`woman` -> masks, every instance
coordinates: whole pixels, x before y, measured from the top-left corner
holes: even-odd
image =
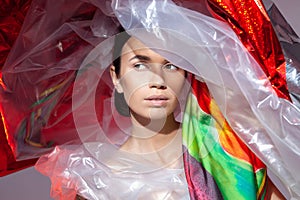
[[[110,68],[110,74],[115,90],[115,105],[120,114],[129,116],[132,126],[125,141],[119,146],[107,143],[87,143],[82,146],[60,147],[48,156],[41,158],[37,166],[40,171],[47,171],[42,167],[53,166],[51,173],[56,175],[52,178],[53,190],[63,198],[73,199],[76,193],[77,199],[190,199],[216,199],[235,198],[234,193],[230,194],[224,193],[212,175],[200,164],[198,169],[206,179],[197,178],[197,183],[189,184],[195,180],[190,178],[189,172],[184,172],[184,161],[185,163],[185,170],[189,169],[187,147],[183,147],[182,131],[180,122],[176,121],[174,112],[178,106],[179,98],[184,94],[183,89],[187,82],[188,75],[186,71],[176,66],[148,47],[136,38],[123,33],[116,37],[114,53],[115,60]],[[265,194],[265,199],[285,199],[281,194],[267,178],[268,183],[260,185]],[[232,162],[234,172],[243,176],[238,165]],[[244,179],[240,178],[243,187],[253,187],[254,191],[257,186],[246,183]],[[242,149],[245,156],[256,157],[248,150]],[[227,190],[231,190],[230,182],[227,182]],[[251,158],[257,162],[258,158]],[[238,198],[247,198],[242,195]],[[85,164],[88,160],[89,165]],[[207,191],[198,193],[202,190]],[[200,175],[196,172],[196,176]]]

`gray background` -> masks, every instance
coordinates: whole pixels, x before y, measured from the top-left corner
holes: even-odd
[[[0,178],[0,200],[51,200],[50,195],[50,182],[49,178],[42,175],[38,172],[32,167],[27,169],[26,169]]]

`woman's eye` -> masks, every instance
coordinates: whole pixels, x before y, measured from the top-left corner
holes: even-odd
[[[164,64],[164,69],[172,71],[177,71],[179,68],[176,66],[172,64],[166,64],[165,66]]]
[[[138,63],[134,65],[134,68],[137,70],[147,70],[148,68],[149,67],[145,64],[141,63]]]

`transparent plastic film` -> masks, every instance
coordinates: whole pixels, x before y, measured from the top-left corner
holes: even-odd
[[[34,1],[31,5],[18,38],[3,68],[2,75],[3,86],[1,104],[5,125],[8,135],[8,140],[17,160],[23,160],[38,157],[45,152],[49,152],[56,145],[72,141],[78,141],[78,137],[72,115],[72,95],[73,83],[80,65],[88,53],[99,43],[108,37],[114,35],[117,31],[118,23],[113,22],[112,19],[91,3],[81,2],[71,3],[73,7],[68,7],[69,1],[62,1],[56,2],[54,6],[48,1]],[[98,21],[93,20],[94,16],[103,18]],[[108,93],[101,95],[104,97],[110,94]],[[93,25],[97,21],[97,26]]]
[[[300,106],[300,95],[299,97],[300,91],[300,73],[299,66],[300,66],[299,62],[294,56],[292,60],[292,58],[286,57],[287,61],[287,79],[291,93],[291,97],[295,105],[299,108]]]
[[[188,191],[183,168],[172,168],[160,167],[153,162],[153,158],[150,154],[146,155],[136,155],[120,151],[110,144],[98,143],[89,143],[84,146],[78,146],[56,147],[54,151],[47,157],[43,156],[36,165],[36,168],[45,175],[50,177],[52,184],[51,196],[56,199],[74,199],[77,194],[87,199],[151,199],[189,199]]]
[[[191,65],[179,65],[188,71],[200,76],[205,80],[215,100],[233,129],[266,164],[271,171],[281,178],[281,180],[295,197],[299,197],[299,176],[297,172],[297,168],[300,162],[299,151],[299,122],[300,116],[299,109],[289,101],[278,98],[265,74],[254,60],[245,49],[234,33],[227,28],[225,24],[192,11],[179,7],[172,3],[164,1],[141,2],[136,2],[128,1],[127,3],[117,4],[116,13],[121,23],[126,29],[143,28],[154,35],[161,41],[162,48],[166,49],[170,49],[178,55],[186,56],[185,52],[193,52],[193,50],[203,52],[208,56],[205,60],[210,60],[210,62],[198,64],[197,57],[192,56],[187,59]],[[130,32],[146,44],[151,45],[153,40],[149,40],[137,31]],[[170,61],[176,60],[176,58],[166,54],[164,56]],[[180,43],[183,37],[187,38],[186,41],[195,41],[193,42]],[[172,20],[175,14],[179,16],[176,20]],[[179,32],[176,37],[172,31]],[[166,34],[167,30],[172,30]],[[141,9],[144,5],[145,9]]]
[[[76,195],[90,199],[193,199],[185,160],[190,159],[187,146],[181,133],[181,124],[186,125],[188,112],[193,112],[200,102],[199,97],[195,96],[195,89],[194,81],[207,87],[213,103],[225,120],[228,125],[255,155],[259,157],[282,184],[277,186],[281,191],[288,190],[290,198],[300,198],[300,176],[297,169],[300,162],[300,111],[296,104],[278,97],[265,73],[244,46],[236,34],[226,23],[211,17],[204,1],[180,1],[158,0],[146,1],[120,0],[104,1],[86,0],[82,1],[60,0],[54,4],[47,0],[34,0],[30,8],[19,37],[6,62],[2,71],[1,108],[9,143],[17,160],[41,157],[36,165],[37,170],[51,179],[52,185],[51,196],[56,199],[74,199]],[[144,92],[145,98],[155,109],[147,114],[151,119],[147,125],[151,128],[151,123],[164,124],[169,111],[160,109],[175,95],[177,105],[171,113],[175,115],[173,124],[178,130],[171,139],[167,137],[156,140],[150,145],[160,145],[162,141],[168,140],[159,150],[148,152],[128,147],[136,127],[131,117],[133,112],[132,107],[129,115],[122,114],[117,105],[123,92],[123,99],[128,102],[140,88],[149,86],[171,92],[158,95]],[[137,59],[144,62],[135,63],[133,70],[121,79],[116,71],[115,59],[136,53],[132,60]],[[226,185],[226,181],[220,183],[207,176],[208,172],[201,177],[208,177],[208,191],[212,192],[209,197],[217,199],[222,197],[218,187],[222,184]],[[218,125],[207,128],[215,134],[205,144],[206,156],[216,147],[215,142],[221,137]],[[115,57],[116,39],[121,39],[127,52]],[[299,72],[292,72],[292,68],[287,68],[287,73],[297,86]],[[150,62],[148,58],[137,53],[145,51],[157,60]],[[255,189],[250,199],[258,199]],[[168,88],[174,82],[182,85]],[[134,104],[137,110],[140,103],[135,100]],[[139,139],[144,139],[145,134],[140,132]],[[132,90],[124,86],[133,86]],[[205,114],[204,120],[210,118]],[[126,97],[125,90],[130,94]],[[128,106],[124,112],[128,112]]]

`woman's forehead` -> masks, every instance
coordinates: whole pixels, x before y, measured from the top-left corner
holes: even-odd
[[[125,44],[122,50],[122,55],[130,54],[139,55],[146,55],[150,57],[151,58],[156,58],[165,59],[160,55],[156,53],[156,52],[152,50],[135,37],[131,37]]]

